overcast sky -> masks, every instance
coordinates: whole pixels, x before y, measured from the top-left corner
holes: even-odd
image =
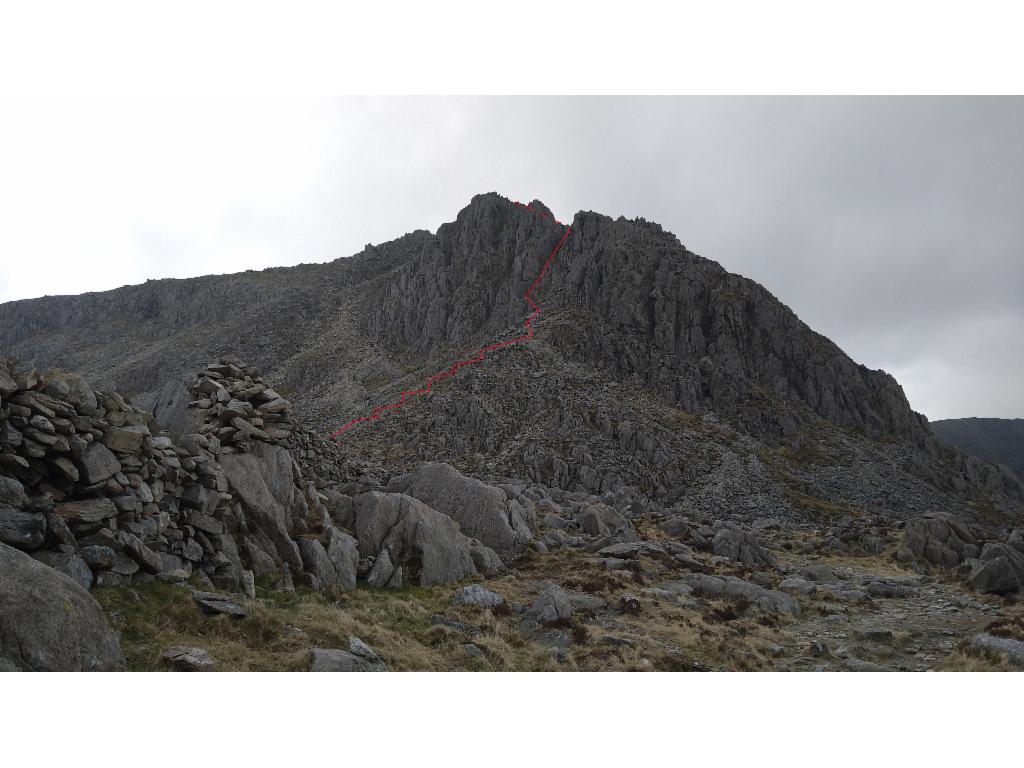
[[[418,228],[431,230],[452,219],[476,192],[495,191],[517,200],[542,199],[564,221],[581,209],[658,221],[692,250],[761,283],[859,362],[894,373],[915,408],[933,419],[968,416],[1024,417],[1024,99],[672,98],[333,99],[266,103],[132,98],[5,104],[0,136],[0,301],[111,288],[152,278],[189,276],[335,259]]]

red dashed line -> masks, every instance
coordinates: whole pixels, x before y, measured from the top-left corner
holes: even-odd
[[[358,424],[377,420],[384,412],[403,406],[409,397],[431,393],[434,383],[453,376],[458,370],[464,366],[483,361],[486,353],[532,339],[535,334],[531,323],[541,312],[540,307],[532,300],[531,295],[539,285],[554,258],[565,242],[571,231],[571,226],[567,226],[565,232],[544,263],[539,273],[523,297],[533,310],[523,323],[526,333],[515,338],[485,346],[476,351],[473,357],[458,361],[446,369],[428,378],[420,389],[401,392],[401,398],[394,402],[377,406],[372,409],[369,415],[353,419],[329,435],[335,439]],[[530,211],[561,226],[566,226],[552,216],[529,205],[515,202],[515,205]]]

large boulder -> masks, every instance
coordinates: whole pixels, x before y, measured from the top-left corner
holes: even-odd
[[[406,581],[426,586],[452,583],[477,574],[472,555],[473,542],[461,533],[451,518],[432,509],[421,501],[403,494],[372,491],[354,497],[354,525],[360,553],[364,557],[377,557],[386,550],[391,564],[402,567]]]
[[[981,593],[1004,595],[1018,592],[1024,584],[1024,554],[1009,544],[988,541],[984,546],[978,559],[971,561],[972,568],[968,578],[972,588]]]
[[[897,558],[900,562],[922,566],[936,566],[946,569],[955,568],[966,559],[977,557],[981,548],[977,539],[963,523],[952,518],[928,515],[908,520],[905,526],[904,539],[897,553]]]
[[[0,671],[111,671],[125,669],[125,663],[117,636],[110,626],[100,606],[84,587],[71,578],[13,548],[0,544]]]
[[[510,498],[506,491],[461,474],[447,463],[425,463],[412,472],[393,479],[388,485],[387,490],[408,495],[420,500],[433,509],[455,520],[465,535],[478,539],[505,559],[521,554],[532,537],[531,521],[535,514],[524,498]]]
[[[1009,561],[1004,557],[997,557],[985,561],[979,560],[973,561],[974,565],[968,578],[973,589],[980,593],[1003,595],[1010,594],[1020,590],[1020,582]]]
[[[261,442],[254,442],[246,453],[222,454],[220,462],[230,488],[242,503],[248,523],[253,526],[273,544],[277,557],[296,571],[303,571],[303,561],[293,537],[299,530],[309,511],[304,495],[294,479],[292,453],[281,447]]]
[[[1016,639],[991,635],[986,633],[976,634],[971,640],[970,646],[979,650],[1005,654],[1010,662],[1019,667],[1024,667],[1024,642]]]

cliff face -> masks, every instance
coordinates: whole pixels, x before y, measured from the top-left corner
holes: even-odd
[[[617,377],[635,377],[661,397],[691,411],[713,410],[758,434],[775,437],[792,433],[811,414],[838,425],[862,428],[868,435],[901,434],[921,442],[927,434],[926,421],[911,410],[902,389],[891,376],[856,364],[833,343],[810,329],[764,288],[684,249],[677,239],[654,224],[580,213],[538,292],[545,318],[558,317],[563,330],[550,341],[567,359],[598,366]],[[529,311],[522,297],[565,229],[554,222],[492,195],[477,197],[455,222],[440,228],[435,246],[397,268],[380,304],[370,313],[369,329],[394,354],[416,354],[445,342],[457,345],[516,326]]]

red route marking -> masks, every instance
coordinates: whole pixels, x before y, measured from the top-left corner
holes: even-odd
[[[358,424],[377,420],[384,412],[404,405],[408,397],[431,393],[435,382],[451,377],[463,366],[483,361],[485,353],[531,339],[535,334],[531,323],[541,312],[540,307],[532,300],[531,295],[538,286],[556,255],[565,242],[571,231],[571,226],[567,226],[565,232],[544,263],[539,273],[523,297],[533,310],[523,323],[527,333],[515,338],[480,348],[473,357],[458,361],[445,370],[427,378],[422,388],[409,391],[403,391],[399,400],[374,407],[368,415],[351,420],[329,435],[335,440],[348,430]],[[526,204],[515,202],[515,205],[537,214],[561,226],[565,226],[555,218]]]

